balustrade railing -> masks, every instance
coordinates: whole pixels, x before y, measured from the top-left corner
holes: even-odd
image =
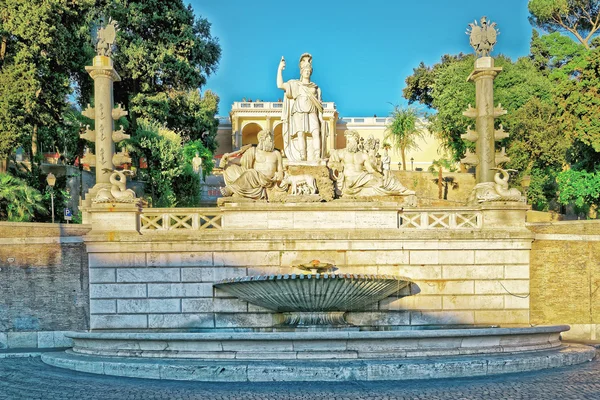
[[[140,216],[140,226],[142,232],[155,231],[170,231],[193,230],[222,229],[222,212],[217,208],[149,208],[143,210]]]
[[[223,211],[218,208],[149,208],[143,210],[140,216],[141,231],[148,233],[155,231],[177,231],[194,230],[223,229]],[[481,229],[483,225],[483,214],[480,210],[470,209],[451,210],[447,209],[434,209],[420,210],[415,209],[398,211],[398,228],[402,230],[412,229],[421,230],[466,230]]]
[[[483,224],[483,212],[474,210],[441,210],[411,211],[405,211],[399,212],[399,229],[481,229]]]

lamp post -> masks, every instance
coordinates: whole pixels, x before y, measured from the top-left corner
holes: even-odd
[[[54,223],[54,197],[53,188],[56,182],[56,178],[53,173],[49,173],[46,180],[51,189],[51,205],[52,219],[52,223]]]
[[[410,160],[411,162],[411,170],[414,171],[414,159],[412,156]]]

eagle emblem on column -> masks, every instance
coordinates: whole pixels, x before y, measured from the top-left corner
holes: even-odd
[[[489,23],[484,15],[480,20],[481,24],[480,26],[476,20],[472,23],[469,24],[469,28],[467,28],[466,34],[470,36],[470,44],[474,49],[478,57],[488,57],[497,41],[497,36],[500,32],[496,30],[496,23]]]

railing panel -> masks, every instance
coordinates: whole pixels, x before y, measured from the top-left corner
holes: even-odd
[[[220,210],[215,208],[192,208],[188,209],[147,209],[143,211],[140,217],[141,231],[177,231],[194,230],[217,229],[222,229],[222,214]]]
[[[223,229],[223,212],[217,208],[189,208],[187,209],[145,209],[140,216],[140,223],[142,232],[161,231],[193,231],[211,229]],[[460,210],[425,210],[421,211],[416,210],[404,210],[398,212],[398,228],[404,230],[408,229],[429,230],[466,230],[481,229],[483,225],[483,212],[468,209]]]
[[[466,210],[462,211],[447,211],[442,210],[438,211],[421,211],[399,212],[399,229],[481,229],[482,225],[482,213],[480,212]]]

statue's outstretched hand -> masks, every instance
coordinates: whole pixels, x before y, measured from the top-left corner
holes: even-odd
[[[286,63],[284,58],[282,55],[282,57],[279,64],[279,70],[284,70],[286,66]]]
[[[283,180],[284,176],[283,172],[281,171],[277,171],[276,173],[275,171],[274,177],[273,179],[278,182],[281,182]]]

